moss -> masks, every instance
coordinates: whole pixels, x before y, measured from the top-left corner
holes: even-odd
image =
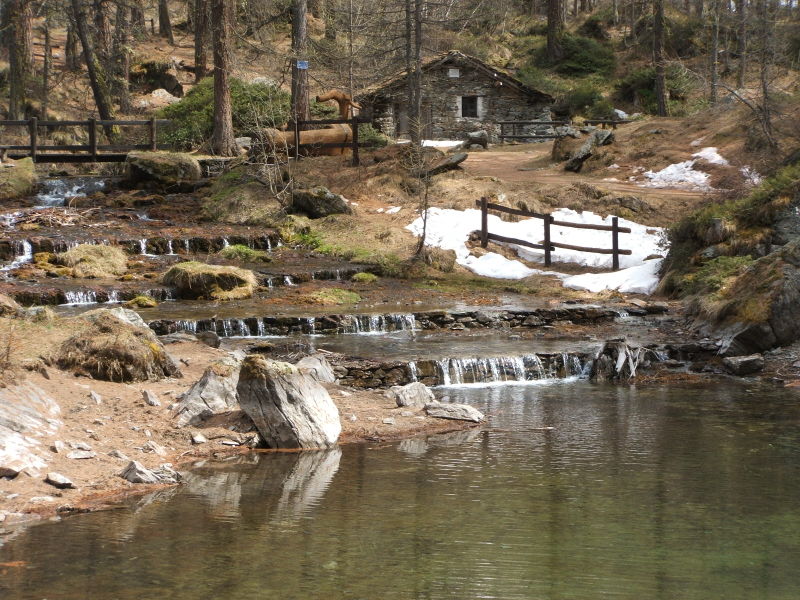
[[[38,180],[32,159],[27,158],[16,161],[11,161],[0,166],[0,200],[14,199],[28,195],[33,192]]]
[[[716,292],[743,272],[754,260],[749,256],[721,256],[708,261],[697,270],[684,276],[677,285],[682,295],[705,294]]]
[[[358,283],[363,283],[367,284],[376,282],[378,280],[378,276],[377,276],[372,273],[365,272],[361,272],[353,275],[351,278],[352,281]]]
[[[127,256],[123,250],[117,247],[102,245],[81,244],[63,253],[58,254],[55,259],[58,264],[71,268],[74,276],[80,278],[108,278],[123,275],[127,270]]]
[[[251,297],[257,284],[255,274],[251,271],[231,266],[210,265],[195,261],[189,261],[172,266],[162,277],[162,283],[176,288],[177,293],[181,298],[190,299],[204,298],[208,299],[227,300]]]
[[[220,250],[218,254],[224,258],[232,260],[239,260],[245,262],[270,262],[271,258],[267,252],[250,248],[248,246],[240,244],[235,244]]]
[[[303,298],[307,303],[325,305],[333,305],[354,304],[360,302],[361,298],[357,293],[347,290],[339,288],[331,288],[329,289],[320,290],[304,296]]]
[[[149,296],[145,295],[137,295],[132,299],[125,303],[125,306],[131,308],[152,308],[157,306],[158,302],[153,298]]]
[[[281,203],[269,189],[249,175],[244,168],[237,168],[221,176],[215,180],[201,206],[201,218],[205,220],[234,224],[274,227],[281,223],[285,216],[285,212]]]

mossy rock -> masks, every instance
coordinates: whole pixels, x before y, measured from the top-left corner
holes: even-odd
[[[56,353],[55,362],[59,368],[101,380],[121,382],[131,382],[157,380],[167,377],[181,377],[180,371],[154,333],[144,325],[136,325],[117,317],[109,310],[94,311],[88,318],[75,319],[77,323],[85,324],[80,331],[65,341]]]
[[[152,308],[158,306],[158,302],[153,298],[149,296],[145,295],[138,295],[125,303],[125,306],[131,308]]]
[[[32,194],[38,181],[37,175],[35,171],[33,160],[29,158],[25,158],[17,161],[8,161],[0,164],[0,200],[14,199]]]
[[[376,282],[379,279],[377,275],[367,272],[361,272],[359,273],[355,273],[351,278],[352,281],[356,283],[363,283],[367,284]]]
[[[186,299],[198,299],[231,300],[251,297],[257,285],[257,279],[252,271],[231,266],[210,265],[195,261],[189,261],[172,266],[163,276],[161,280],[164,284],[175,288],[179,298]]]
[[[107,278],[120,276],[126,273],[128,257],[122,249],[114,246],[81,244],[63,253],[56,255],[55,260],[57,264],[67,267],[72,268],[72,276],[79,278]],[[43,261],[37,261],[37,265],[41,266],[47,263]]]
[[[283,219],[285,212],[283,205],[266,186],[257,181],[241,169],[236,169],[217,178],[212,185],[210,191],[201,208],[201,218],[211,221],[241,225],[256,225],[273,227]]]
[[[236,260],[253,263],[258,262],[271,262],[271,258],[267,252],[262,250],[256,250],[242,244],[235,244],[225,247],[217,253],[222,257],[231,260]]]
[[[311,304],[328,305],[334,305],[355,304],[361,301],[361,297],[357,293],[347,290],[339,288],[330,288],[316,291],[303,297],[306,302]]]
[[[147,184],[170,189],[181,188],[196,182],[201,178],[202,172],[198,161],[191,154],[168,152],[130,152],[125,159],[128,167],[128,181],[134,185]]]
[[[292,211],[302,213],[313,219],[321,218],[335,214],[352,214],[352,209],[342,195],[334,193],[322,186],[318,186],[308,189],[298,189],[293,191],[292,198]]]

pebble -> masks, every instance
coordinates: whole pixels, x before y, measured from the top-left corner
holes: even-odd
[[[97,393],[95,391],[91,391],[89,395],[92,400],[98,405],[102,404],[102,396],[101,396]]]
[[[401,411],[401,416],[405,417],[409,417],[413,416],[413,412],[409,411],[405,410],[407,411]]]
[[[109,456],[120,459],[125,460],[130,460],[129,457],[122,452],[117,449],[115,449],[108,453]]]
[[[199,433],[196,433],[191,436],[191,441],[192,443],[197,445],[202,444],[208,442],[208,440],[203,434]]]
[[[161,407],[161,402],[157,398],[151,391],[147,390],[142,390],[142,395],[144,400],[147,405],[154,407]]]
[[[67,454],[67,458],[72,459],[78,460],[85,459],[91,459],[96,457],[96,453],[91,451],[80,450],[76,450]]]
[[[66,449],[66,444],[62,441],[58,440],[54,442],[55,443],[51,446],[51,450],[56,453],[63,453]]]
[[[76,487],[72,481],[68,478],[60,473],[54,472],[49,472],[46,476],[45,481],[50,484],[57,488],[62,489],[74,488]]]
[[[91,451],[93,447],[83,442],[79,442],[69,441],[68,444],[70,448],[74,450]]]
[[[143,449],[144,452],[152,452],[160,456],[166,456],[167,453],[165,448],[154,442],[154,441],[150,440],[144,444]]]
[[[358,419],[356,415],[354,414],[352,414],[349,416],[349,420],[352,422],[356,422]]]
[[[383,424],[390,425],[394,425],[396,424],[396,420],[393,418],[384,418],[382,421]]]

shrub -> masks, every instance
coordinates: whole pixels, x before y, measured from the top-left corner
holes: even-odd
[[[547,67],[551,67],[558,73],[570,76],[583,76],[593,74],[609,75],[613,72],[615,65],[615,59],[613,51],[608,46],[604,45],[593,39],[569,34],[565,34],[562,38],[563,58],[559,61],[553,62],[547,57],[545,49],[540,50],[535,58],[537,64]]]
[[[271,260],[267,252],[250,248],[248,246],[241,244],[235,244],[224,248],[217,253],[224,258],[234,260],[239,260],[245,262],[270,262]]]
[[[601,15],[596,14],[589,16],[577,30],[577,32],[586,37],[601,41],[607,41],[610,37],[610,36],[606,28],[606,24]]]
[[[360,143],[368,144],[374,147],[384,147],[389,143],[389,139],[382,133],[376,129],[369,123],[365,123],[358,126],[359,140]]]
[[[615,97],[621,101],[634,103],[638,101],[646,112],[655,112],[656,108],[655,83],[655,67],[646,67],[631,72],[622,79],[616,86]],[[675,102],[685,100],[694,85],[691,74],[683,67],[677,64],[669,64],[666,70],[666,83],[671,105]]]
[[[742,273],[746,267],[750,265],[753,260],[751,256],[720,256],[710,260],[696,271],[683,277],[677,286],[681,295],[707,294],[716,292],[732,279]]]
[[[601,92],[593,86],[587,85],[582,85],[567,92],[563,97],[556,109],[559,114],[567,114],[571,117],[580,114],[587,114],[589,109],[599,102],[603,100]]]
[[[159,110],[158,117],[173,120],[171,125],[163,129],[161,135],[163,142],[182,148],[189,148],[197,146],[210,139],[213,129],[213,78],[209,77],[201,81],[178,102]],[[234,131],[236,136],[244,136],[259,128],[268,127],[279,127],[287,121],[290,113],[290,98],[287,93],[271,85],[259,83],[246,83],[238,79],[232,78],[230,84]]]
[[[358,283],[373,283],[378,280],[378,276],[371,273],[365,272],[361,272],[353,275],[351,278],[352,281]]]

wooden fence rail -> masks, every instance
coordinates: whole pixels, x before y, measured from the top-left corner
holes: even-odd
[[[542,126],[567,126],[572,123],[569,121],[498,121],[497,123],[500,127],[499,139],[502,144],[507,139],[555,139],[561,137],[559,134],[518,134],[517,127],[533,125]],[[507,134],[505,128],[511,126],[511,133]]]
[[[169,120],[152,119],[148,120],[110,120],[90,119],[83,121],[72,120],[62,121],[40,121],[36,117],[26,120],[10,120],[0,121],[0,127],[23,127],[28,130],[29,145],[0,145],[0,152],[7,152],[9,157],[15,159],[29,157],[37,163],[104,162],[123,162],[128,152],[135,150],[157,151],[157,129],[159,125],[171,123]],[[112,127],[144,126],[148,128],[148,144],[98,144],[98,127],[111,129]],[[41,144],[39,138],[40,128],[56,128],[65,126],[87,127],[88,144]],[[56,152],[70,152],[70,154],[60,154]]]
[[[616,129],[618,125],[625,124],[633,122],[629,120],[605,119],[591,119],[583,121],[585,125],[601,125],[605,130],[606,125],[610,125],[612,129]]]
[[[477,206],[481,209],[481,246],[485,249],[490,241],[519,245],[544,251],[545,265],[550,267],[552,251],[559,248],[592,253],[611,254],[613,271],[619,270],[619,255],[632,255],[632,250],[619,248],[619,233],[631,233],[630,228],[619,227],[617,217],[612,217],[612,225],[596,225],[555,220],[552,215],[505,207],[497,204],[491,203],[485,197],[476,202]],[[528,241],[490,233],[488,229],[488,210],[530,218],[542,219],[544,223],[544,231],[542,243],[533,243]],[[556,226],[603,231],[611,231],[611,248],[594,248],[551,241],[551,226]]]

